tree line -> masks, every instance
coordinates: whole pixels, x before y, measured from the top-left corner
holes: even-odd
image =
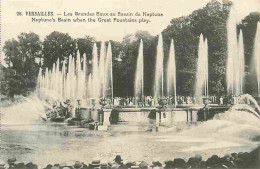
[[[201,9],[192,12],[190,15],[172,19],[169,25],[164,29],[162,33],[164,45],[164,65],[166,68],[169,55],[170,40],[174,38],[176,58],[177,82],[177,94],[184,95],[193,95],[196,77],[197,64],[197,60],[199,37],[201,33],[208,39],[209,71],[209,78],[210,94],[226,94],[226,78],[225,74],[227,53],[227,38],[226,23],[232,2],[228,1],[223,1],[223,3],[213,0]],[[69,55],[76,56],[78,50],[81,57],[85,54],[89,62],[88,65],[89,73],[91,69],[92,51],[93,43],[97,43],[99,49],[101,42],[88,35],[82,38],[73,39],[68,33],[63,33],[55,31],[47,35],[42,42],[38,35],[32,32],[26,33],[21,33],[17,38],[8,40],[4,43],[3,50],[7,67],[0,67],[3,73],[0,76],[1,96],[13,97],[15,95],[22,95],[26,96],[35,90],[38,72],[40,67],[51,69],[52,65],[59,58],[61,66],[63,62],[67,63]],[[114,96],[132,96],[134,92],[134,80],[139,43],[142,38],[144,45],[144,95],[153,95],[153,88],[155,68],[156,50],[158,36],[153,36],[146,31],[137,31],[136,33],[127,35],[120,41],[111,41],[113,60]],[[253,93],[256,87],[256,83],[252,74],[249,69],[249,65],[253,55],[253,48],[257,22],[260,21],[260,13],[254,12],[244,18],[237,28],[243,30],[247,78],[246,83],[246,93]]]

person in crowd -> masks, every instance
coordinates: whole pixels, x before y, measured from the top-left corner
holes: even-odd
[[[67,106],[67,117],[74,117],[75,113],[75,107],[72,105],[71,100],[68,99],[66,102]]]
[[[120,169],[118,168],[123,168],[124,167],[122,162],[123,160],[120,155],[116,155],[115,160],[114,158],[114,163],[113,163],[111,168]]]
[[[75,161],[75,163],[72,167],[72,169],[83,169],[83,164],[79,161]]]
[[[151,131],[155,130],[156,128],[156,116],[157,110],[156,109],[152,109],[149,114],[148,116],[149,120],[149,126],[148,130]]]
[[[158,167],[162,167],[162,163],[160,162],[158,161],[160,160],[154,159],[152,163],[153,168]]]
[[[150,165],[143,161],[138,163],[130,161],[127,161],[124,165],[122,157],[119,155],[116,156],[113,164],[109,162],[104,163],[100,163],[100,159],[94,159],[88,166],[81,162],[77,161],[73,164],[67,166],[65,163],[50,165],[52,164],[48,164],[44,169],[112,169],[110,168],[117,169],[128,169],[133,168],[146,169],[151,168],[156,169],[160,168],[161,169],[189,169],[237,169],[241,168],[246,169],[258,169],[260,165],[259,159],[260,155],[260,146],[251,152],[243,152],[228,154],[223,155],[225,156],[220,157],[214,154],[206,160],[202,160],[202,155],[198,154],[186,160],[182,158],[175,158],[172,160],[166,161],[164,166],[159,160],[154,160]],[[0,169],[38,169],[37,165],[30,162],[25,165],[23,162],[18,162],[15,158],[11,158],[7,160],[7,164],[4,162],[0,161]]]
[[[229,100],[227,95],[225,95],[223,99],[223,101],[224,105],[228,105],[229,104]]]
[[[16,160],[16,158],[11,158],[7,160],[8,166],[8,168],[14,168],[14,164]]]
[[[144,107],[144,103],[142,97],[138,97],[137,100],[139,108],[140,107]]]
[[[196,97],[193,97],[192,100],[193,104],[197,104]]]
[[[148,169],[148,165],[145,161],[141,161],[143,162],[140,162],[139,166],[138,164],[139,168],[140,169]]]
[[[6,167],[5,162],[0,160],[0,169],[6,169]]]
[[[113,109],[111,112],[109,119],[110,123],[113,124],[117,124],[119,120],[119,111],[117,109]]]
[[[183,103],[182,98],[180,97],[179,96],[177,102],[178,100],[178,105],[182,105]]]
[[[68,108],[67,99],[65,102],[61,102],[60,105],[62,111],[65,117],[67,117],[68,112]]]
[[[220,105],[224,105],[224,99],[222,95],[219,99],[219,103]]]
[[[134,105],[133,100],[132,98],[129,102],[129,106],[133,106]]]
[[[88,169],[94,169],[99,168],[101,164],[99,159],[93,159],[91,164],[90,162]]]

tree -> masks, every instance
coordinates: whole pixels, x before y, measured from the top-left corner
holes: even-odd
[[[122,58],[124,57],[124,54],[122,48],[123,47],[121,42],[113,41],[112,40],[110,41],[112,50],[113,75],[114,79],[113,78],[114,91],[114,95],[117,96],[125,96],[127,95],[126,86],[127,86],[125,78],[124,66]],[[108,42],[105,44],[108,45]]]
[[[17,70],[20,70],[22,68],[20,64],[21,64],[22,60],[21,56],[20,55],[19,46],[19,42],[13,38],[12,40],[8,40],[6,41],[4,47],[3,45],[3,50],[5,54],[5,59],[4,59],[7,64],[9,68],[13,68]]]
[[[30,73],[30,66],[28,64],[32,62],[32,63],[36,63],[36,60],[41,58],[42,54],[42,49],[41,42],[38,35],[32,32],[28,33],[22,33],[18,36],[18,40],[13,39],[11,40],[7,40],[4,45],[3,50],[6,56],[5,60],[9,68],[12,68],[17,71],[25,73]]]
[[[168,59],[170,42],[173,38],[175,46],[176,64],[176,68],[177,94],[182,95],[192,95],[194,87],[196,76],[195,77],[196,71],[197,60],[198,44],[198,35],[192,31],[192,19],[191,15],[186,17],[182,17],[173,19],[168,27],[162,33],[164,40],[165,67]]]
[[[117,86],[124,92],[123,94],[129,96],[133,96],[134,92],[134,85],[135,77],[136,65],[138,54],[139,46],[141,39],[143,40],[144,48],[144,87],[145,85],[144,91],[145,95],[152,95],[153,90],[152,92],[153,87],[152,86],[154,75],[154,69],[151,68],[155,66],[156,43],[156,37],[155,37],[151,35],[146,31],[138,31],[134,34],[130,34],[125,36],[121,44],[116,46],[120,46],[121,51],[117,54],[114,56],[119,56],[120,61],[115,61],[115,71],[114,75],[116,75],[117,79],[117,83],[119,80],[121,87]],[[119,91],[118,94],[121,94]]]
[[[63,33],[55,31],[45,37],[43,44],[43,56],[44,58],[43,63],[43,67],[52,68],[53,65],[57,60],[59,58],[61,64],[60,67],[65,60],[66,64],[70,55],[76,55],[76,41],[67,33]]]
[[[92,60],[92,55],[93,45],[96,41],[97,40],[93,37],[87,35],[83,38],[78,38],[77,41],[78,49],[82,58],[83,54],[86,54],[86,56],[88,60]]]
[[[168,47],[171,39],[173,38],[175,43],[176,58],[177,76],[177,87],[180,86],[182,87],[177,88],[177,93],[181,94],[185,94],[192,95],[195,84],[197,65],[197,60],[199,37],[201,33],[208,39],[208,46],[209,68],[209,78],[210,94],[215,94],[220,92],[224,92],[223,89],[225,89],[225,72],[227,52],[227,45],[226,22],[228,17],[230,6],[233,4],[229,1],[226,1],[222,4],[215,0],[210,1],[204,8],[193,11],[190,15],[172,19],[171,24],[163,31],[163,35],[165,43],[163,44],[169,44],[165,48],[166,59],[169,51]],[[218,83],[218,88],[214,87]],[[189,80],[185,79],[188,75]]]
[[[238,29],[242,29],[243,33],[244,48],[245,56],[245,65],[246,63],[245,72],[246,72],[245,85],[246,93],[249,93],[253,95],[257,95],[257,85],[256,66],[254,58],[254,52],[253,54],[254,48],[254,44],[256,33],[257,24],[260,20],[260,12],[252,12],[242,20],[242,22],[238,25]]]
[[[6,73],[5,80],[9,86],[9,90],[8,95],[12,97],[16,94],[21,94],[26,95],[30,92],[34,90],[36,86],[36,81],[38,73],[39,67],[39,63],[36,61],[41,59],[42,53],[42,49],[41,42],[38,35],[32,32],[28,33],[22,33],[18,36],[18,40],[13,39],[11,40],[7,40],[3,48],[4,52],[6,56],[5,60],[7,63],[9,70],[5,70],[8,72],[10,71],[14,73]]]

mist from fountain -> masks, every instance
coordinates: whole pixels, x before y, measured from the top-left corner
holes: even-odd
[[[167,72],[167,96],[173,96],[175,100],[175,106],[177,102],[176,91],[176,62],[175,55],[174,42],[172,38],[171,40],[169,56]]]
[[[135,75],[135,89],[134,87],[135,93],[135,97],[140,97],[144,95],[144,88],[143,90],[144,84],[144,66],[143,49],[143,43],[142,39],[141,39],[139,47],[139,51],[138,54],[136,70]]]
[[[233,94],[237,96],[243,94],[244,73],[244,65],[245,67],[244,58],[243,36],[242,31],[240,29],[238,41],[237,38],[237,24],[238,22],[236,16],[236,11],[232,8],[231,8],[229,16],[227,23],[227,40],[228,48],[227,69],[227,74],[226,72],[227,78],[226,76],[227,84],[227,88],[228,94]]]
[[[254,97],[248,94],[243,94],[245,95],[241,95],[238,99],[237,104],[231,107],[229,111],[241,110],[245,111],[246,110],[253,114],[260,119],[260,107],[257,102],[254,98]],[[251,105],[252,103],[254,107],[249,106]]]
[[[18,96],[20,97],[24,97],[19,99],[19,102],[14,103],[10,106],[1,110],[1,124],[2,126],[7,125],[17,125],[15,126],[21,125],[25,125],[26,123],[26,126],[22,126],[22,129],[27,128],[25,127],[29,124],[34,124],[41,123],[42,119],[46,119],[46,115],[44,107],[48,107],[49,105],[39,99],[37,96],[32,95],[28,97]],[[31,128],[36,127],[34,126],[30,126]],[[52,106],[48,108],[52,109]]]
[[[257,25],[256,33],[255,37],[254,48],[254,60],[253,64],[255,64],[251,67],[254,67],[256,72],[257,86],[257,93],[260,98],[260,22],[258,22]]]
[[[207,97],[208,97],[209,93],[208,86],[208,46],[207,39],[204,40],[202,33],[200,36],[199,43],[198,53],[197,74],[195,90],[195,96],[202,97],[202,96]]]
[[[162,34],[160,34],[159,37],[157,48],[156,62],[155,73],[154,90],[154,96],[156,97],[160,97],[164,96],[164,86],[163,81],[164,83],[163,70],[164,70],[163,67],[164,54],[163,49],[163,41]]]

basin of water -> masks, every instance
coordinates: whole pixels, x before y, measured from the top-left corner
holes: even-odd
[[[69,162],[73,163],[77,160],[88,163],[94,158],[100,158],[101,160],[112,161],[117,154],[121,155],[126,160],[138,161],[143,160],[150,162],[157,159],[163,162],[177,157],[188,158],[199,153],[205,159],[214,154],[222,156],[228,153],[250,151],[259,146],[260,126],[259,119],[252,114],[244,111],[233,110],[228,112],[217,115],[214,119],[193,125],[186,125],[180,126],[177,131],[176,126],[160,132],[147,132],[144,130],[127,130],[130,128],[146,128],[146,125],[137,123],[127,126],[127,124],[119,126],[111,125],[107,131],[93,131],[83,128],[70,127],[66,124],[48,123],[41,120],[43,113],[42,106],[37,98],[30,98],[23,102],[1,110],[2,112],[1,147],[0,152],[2,161],[10,157],[15,157],[19,160],[26,162],[34,162],[42,166],[51,163]]]

